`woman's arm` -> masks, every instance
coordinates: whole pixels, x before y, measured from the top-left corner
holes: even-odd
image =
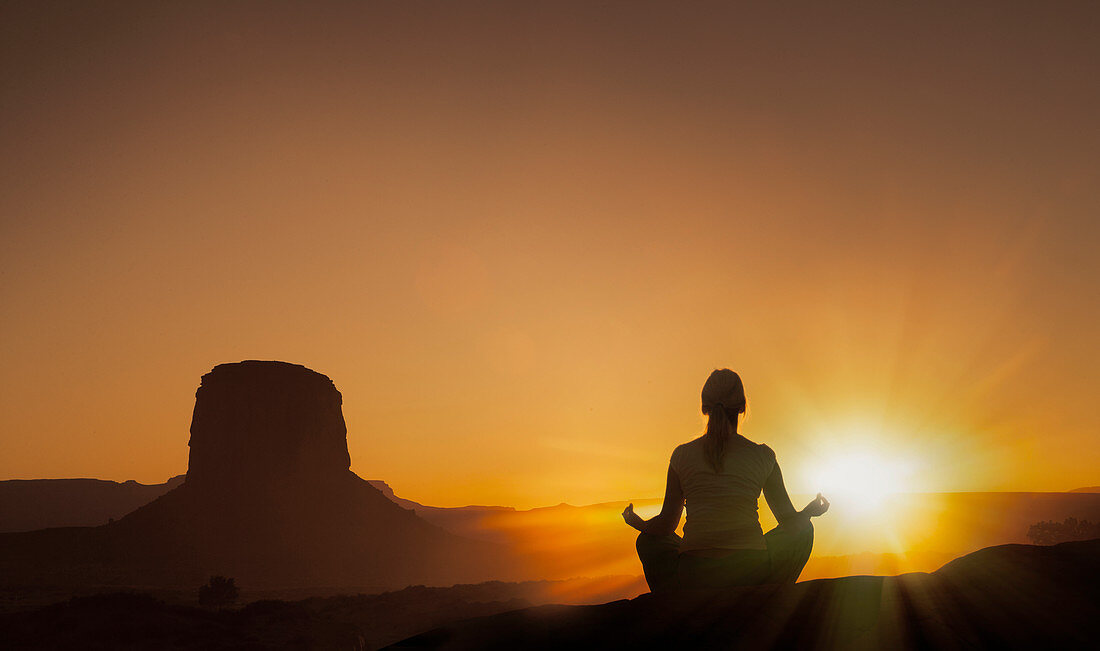
[[[684,497],[679,478],[670,465],[668,473],[665,496],[661,512],[649,520],[644,520],[633,511],[633,504],[628,505],[622,514],[627,524],[643,533],[660,536],[671,534],[677,529],[684,507]]]
[[[823,514],[828,510],[829,502],[819,494],[801,511],[796,511],[787,491],[779,465],[776,463],[772,471],[765,481],[763,488],[765,498],[779,524],[798,524],[809,519]]]

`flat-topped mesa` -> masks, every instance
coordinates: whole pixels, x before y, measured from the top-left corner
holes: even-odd
[[[341,408],[342,396],[328,377],[303,366],[284,362],[247,360],[238,363],[220,364],[203,376],[197,392],[190,433],[190,450],[187,484],[196,488],[225,489],[246,486],[301,486],[303,482],[322,481],[347,473],[350,467],[346,427]]]

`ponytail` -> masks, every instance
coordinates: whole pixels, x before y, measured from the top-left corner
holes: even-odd
[[[703,443],[705,458],[716,473],[720,473],[727,440],[729,432],[729,419],[723,406],[714,404],[708,411],[708,421]]]
[[[728,368],[713,371],[702,389],[702,412],[708,416],[707,428],[703,438],[704,457],[716,473],[721,473],[723,466],[723,458],[732,433],[737,433],[737,423],[738,415],[746,411],[747,402],[743,385],[739,376]]]
[[[736,420],[739,414],[744,412],[743,405],[735,412],[720,404],[710,406],[707,410],[708,420],[706,431],[703,438],[704,457],[716,473],[721,473],[726,446],[731,437],[731,433],[737,433]]]

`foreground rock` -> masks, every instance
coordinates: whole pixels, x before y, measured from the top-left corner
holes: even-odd
[[[0,576],[5,584],[54,585],[99,583],[156,586],[198,585],[214,574],[231,576],[245,586],[357,585],[391,589],[417,583],[444,584],[510,577],[510,566],[496,545],[460,538],[426,522],[392,502],[351,471],[340,394],[328,377],[301,366],[279,362],[248,361],[217,366],[201,380],[192,421],[188,475],[184,484],[112,524],[94,528],[65,528],[0,535]]]
[[[395,644],[395,648],[465,649],[652,648],[790,648],[843,649],[1016,648],[1023,649],[1094,648],[1100,636],[1100,539],[1052,546],[1006,545],[984,549],[956,560],[933,573],[882,577],[861,576],[811,581],[790,586],[770,586],[660,597],[652,595],[596,606],[544,606],[470,620],[434,630]]]
[[[895,649],[944,648],[1094,648],[1100,625],[1095,616],[1100,606],[1095,586],[1100,576],[1100,540],[1046,547],[1011,545],[986,549],[954,561],[935,573],[884,577],[863,576],[813,581],[791,586],[682,596],[675,600],[642,597],[595,606],[527,606],[556,599],[583,586],[541,582],[522,584],[491,583],[440,588],[415,587],[380,595],[313,598],[300,601],[259,601],[238,609],[216,611],[165,602],[143,594],[111,594],[83,597],[35,610],[0,617],[0,648],[206,649],[247,648],[374,649],[420,631],[433,630],[396,644],[396,648],[718,648]]]
[[[256,601],[238,609],[214,610],[195,607],[194,592],[187,599],[159,598],[149,594],[116,592],[85,596],[0,617],[0,649],[286,649],[375,649],[422,631],[463,619],[547,603],[599,597],[608,586],[583,579],[562,582],[486,583],[439,588],[416,586],[383,594],[318,597],[295,601],[273,600]]]

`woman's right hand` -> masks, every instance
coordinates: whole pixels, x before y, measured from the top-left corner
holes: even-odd
[[[638,529],[642,521],[640,517],[634,512],[632,502],[623,510],[622,515],[625,522],[632,527]]]
[[[812,517],[816,517],[822,515],[829,510],[830,503],[819,492],[816,498],[807,504],[807,506],[799,513]]]

